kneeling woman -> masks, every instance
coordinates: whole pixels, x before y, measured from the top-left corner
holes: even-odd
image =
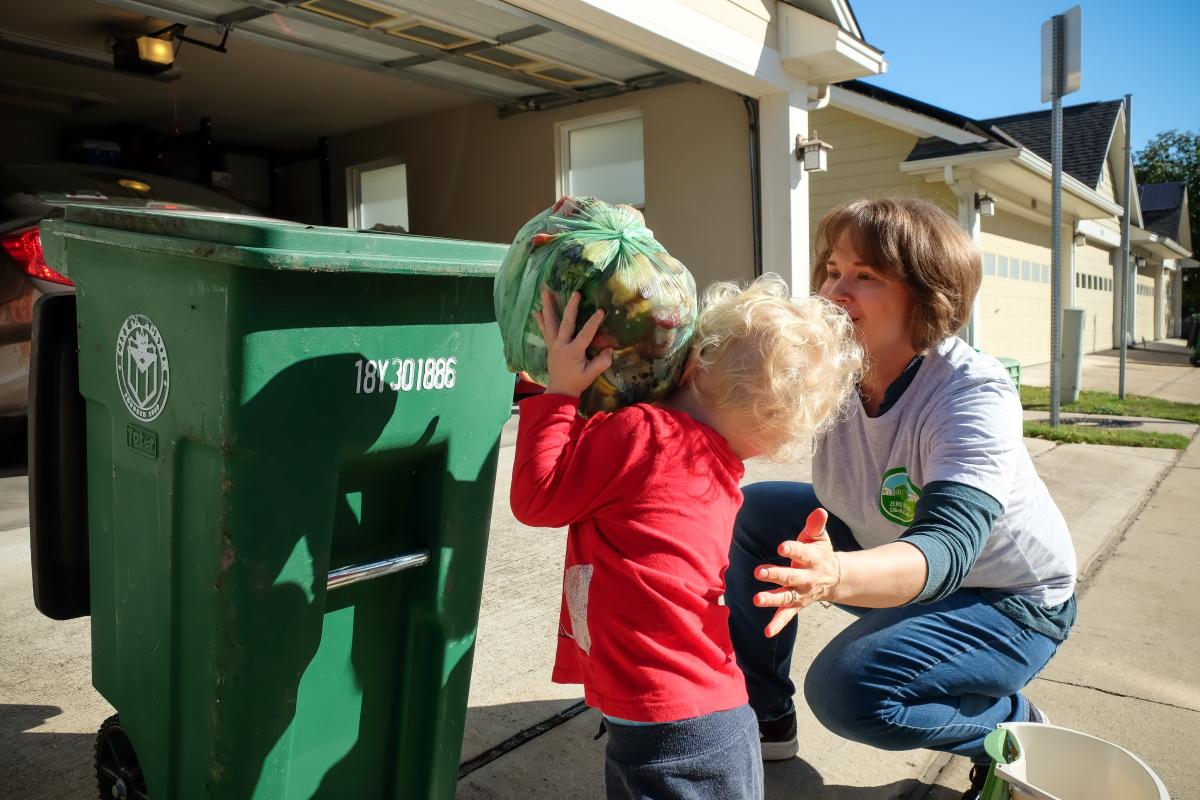
[[[953,217],[915,197],[854,201],[829,213],[818,229],[813,285],[852,316],[869,365],[851,413],[821,438],[813,462],[813,483],[762,483],[748,486],[735,529],[726,591],[734,647],[760,724],[764,759],[789,758],[798,751],[790,667],[796,628],[788,624],[799,610],[816,601],[836,602],[859,617],[821,652],[807,671],[804,697],[821,724],[843,737],[893,751],[930,747],[984,761],[983,738],[1001,722],[1045,719],[1020,691],[1044,668],[1074,623],[1076,558],[1065,521],[1034,469],[1023,443],[1020,400],[1003,367],[957,338],[981,282],[980,253]],[[813,519],[811,542],[796,539],[818,507],[829,511],[826,532],[819,535],[821,514]],[[986,770],[974,769],[971,798],[982,784]]]

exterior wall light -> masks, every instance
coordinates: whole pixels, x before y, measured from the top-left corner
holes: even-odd
[[[1074,245],[1081,247],[1086,245],[1087,241],[1086,236],[1081,233],[1076,233],[1073,239]]]
[[[975,195],[975,206],[980,216],[990,217],[995,215],[995,202],[985,190],[983,193]]]
[[[802,160],[806,172],[826,172],[828,168],[828,152],[833,149],[831,145],[817,138],[817,133],[814,129],[812,138],[806,139],[801,135],[797,135],[795,152],[797,160]]]

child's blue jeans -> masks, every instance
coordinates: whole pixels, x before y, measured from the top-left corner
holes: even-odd
[[[804,688],[805,698],[814,715],[827,728],[842,737],[888,750],[935,749],[975,758],[983,757],[982,739],[1000,723],[1028,719],[1028,702],[1020,693],[1056,653],[1056,641],[1023,626],[988,604],[977,591],[962,589],[942,600],[887,609],[844,608],[860,618],[836,636],[808,667]],[[797,626],[793,623],[772,639],[762,633],[775,610],[752,605],[753,594],[775,587],[754,578],[753,570],[762,563],[789,564],[776,553],[779,542],[798,536],[809,513],[819,505],[811,484],[772,481],[744,487],[744,504],[737,518],[726,579],[731,634],[737,660],[746,677],[750,703],[760,720],[775,720],[793,711],[794,685],[789,676]],[[845,524],[831,515],[827,529],[836,550],[861,550]],[[801,613],[822,613],[815,606]]]
[[[735,708],[681,721],[648,725],[608,724],[605,769],[606,797],[610,800],[761,800],[763,796],[763,773],[757,719],[748,704]]]

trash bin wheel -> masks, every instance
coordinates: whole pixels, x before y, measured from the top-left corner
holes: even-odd
[[[118,713],[104,721],[97,734],[95,749],[95,762],[100,800],[149,800],[143,774],[128,734],[121,724]]]

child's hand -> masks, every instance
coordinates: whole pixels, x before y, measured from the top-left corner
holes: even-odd
[[[567,303],[560,323],[554,307],[554,297],[548,289],[542,289],[542,309],[534,316],[547,346],[548,393],[579,397],[599,375],[611,366],[613,354],[610,347],[589,360],[586,353],[603,319],[604,312],[598,309],[582,328],[577,336],[573,335],[581,296],[578,292],[573,293]]]

